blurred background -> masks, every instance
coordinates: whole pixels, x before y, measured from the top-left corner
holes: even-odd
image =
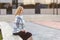
[[[30,15],[34,14],[32,15],[37,14],[41,14],[48,15],[46,14],[53,15],[60,15],[60,0],[0,0],[0,15],[14,15],[15,13],[16,8],[19,6],[23,6],[24,8],[24,12],[25,16],[27,14],[29,15],[32,14]]]
[[[34,33],[37,30],[37,33],[39,31],[39,35],[36,37],[37,38],[37,40],[45,40],[46,39],[46,40],[60,40],[60,34],[59,34],[60,33],[60,0],[0,0],[0,21],[5,21],[5,22],[8,22],[8,23],[14,21],[15,18],[14,13],[15,14],[15,11],[18,6],[23,6],[24,7],[24,12],[23,13],[24,14],[24,19],[27,21],[28,26],[30,26],[30,27],[35,27],[36,29],[34,29]],[[0,40],[2,40],[2,35],[1,35],[1,28],[0,28]],[[36,26],[36,25],[39,25],[39,26]],[[31,29],[29,28],[28,30]],[[57,29],[59,29],[58,31]],[[39,37],[40,39],[38,39]],[[38,36],[41,35],[41,36]],[[32,24],[34,24],[32,25]],[[43,26],[42,25],[43,25]],[[33,29],[33,28],[32,28]],[[52,30],[53,29],[53,30]],[[31,31],[31,30],[30,30]],[[33,32],[33,31],[32,31]],[[50,36],[51,35],[51,36]],[[36,39],[35,40],[36,40]]]

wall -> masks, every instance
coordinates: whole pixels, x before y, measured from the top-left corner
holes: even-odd
[[[26,15],[31,15],[35,14],[35,9],[24,9],[24,10],[23,14]],[[16,9],[11,10],[14,11],[11,13],[15,14]]]
[[[40,12],[41,10],[41,14],[46,15],[53,15],[53,9],[41,9]],[[26,15],[34,15],[35,13],[35,9],[24,9],[24,10],[23,14]],[[6,9],[1,9],[0,12],[1,10],[1,14],[6,15]],[[13,12],[11,13],[15,14],[16,9],[12,9]],[[60,9],[58,9],[58,13],[60,16]],[[55,13],[56,16],[56,10],[55,8],[54,12],[55,10],[54,14]]]
[[[6,9],[0,9],[1,15],[6,15]]]
[[[45,14],[49,14],[49,15],[53,14],[53,9],[52,9],[46,8],[48,9],[41,9],[41,13],[47,15]],[[55,9],[54,10],[55,15],[57,14],[57,10],[56,12],[57,9]],[[58,14],[60,15],[60,9],[58,9]]]

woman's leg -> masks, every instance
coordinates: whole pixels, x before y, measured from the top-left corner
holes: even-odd
[[[27,39],[28,40],[33,40],[32,36]]]

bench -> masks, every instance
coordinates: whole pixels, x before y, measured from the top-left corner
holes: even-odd
[[[13,35],[13,28],[6,22],[0,22],[0,26],[2,34],[3,40],[21,40],[23,39],[19,37],[21,36],[15,35],[17,36]]]

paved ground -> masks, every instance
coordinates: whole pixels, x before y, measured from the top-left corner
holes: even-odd
[[[55,29],[47,27],[48,26],[39,25],[32,22],[26,22],[26,30],[27,30],[33,34],[33,40],[60,40],[60,30]],[[10,24],[12,25],[11,22]]]
[[[35,23],[40,25],[44,25],[52,28],[59,29],[60,29],[60,21],[32,21]]]

